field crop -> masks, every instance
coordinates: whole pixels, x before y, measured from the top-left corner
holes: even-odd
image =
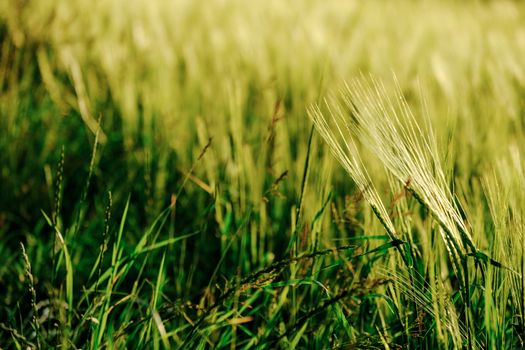
[[[0,349],[209,349],[519,349],[525,345],[525,4],[509,1],[203,0],[0,0],[0,239]]]

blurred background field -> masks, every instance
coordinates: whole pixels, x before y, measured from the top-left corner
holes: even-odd
[[[525,288],[524,269],[525,187],[524,164],[525,141],[525,6],[515,1],[254,1],[226,0],[196,1],[140,0],[72,1],[2,0],[0,6],[0,252],[5,261],[0,268],[0,343],[7,348],[433,348],[517,348],[525,346]],[[419,121],[430,120],[449,188],[477,248],[496,263],[463,257],[465,281],[459,278],[439,233],[441,229],[427,208],[396,182],[373,152],[359,145],[365,165],[414,264],[407,267],[384,227],[313,127],[310,110],[338,92],[345,82],[370,73],[384,83],[394,99],[403,96]]]

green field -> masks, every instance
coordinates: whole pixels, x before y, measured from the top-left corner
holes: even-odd
[[[507,1],[205,0],[0,0],[0,257],[0,349],[517,349],[525,347],[525,4]]]

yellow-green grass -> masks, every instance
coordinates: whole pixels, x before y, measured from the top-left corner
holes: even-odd
[[[470,348],[513,349],[525,346],[524,236],[525,220],[525,64],[525,5],[508,1],[324,1],[156,0],[60,1],[0,1],[0,225],[0,252],[6,261],[0,268],[0,346],[11,348],[41,347],[93,348]]]

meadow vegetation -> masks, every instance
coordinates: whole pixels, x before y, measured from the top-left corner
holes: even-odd
[[[279,349],[307,348],[368,349],[517,349],[525,345],[525,4],[507,1],[411,1],[275,0],[261,1],[221,0],[105,0],[7,0],[0,1],[0,251],[0,348],[165,349]]]

